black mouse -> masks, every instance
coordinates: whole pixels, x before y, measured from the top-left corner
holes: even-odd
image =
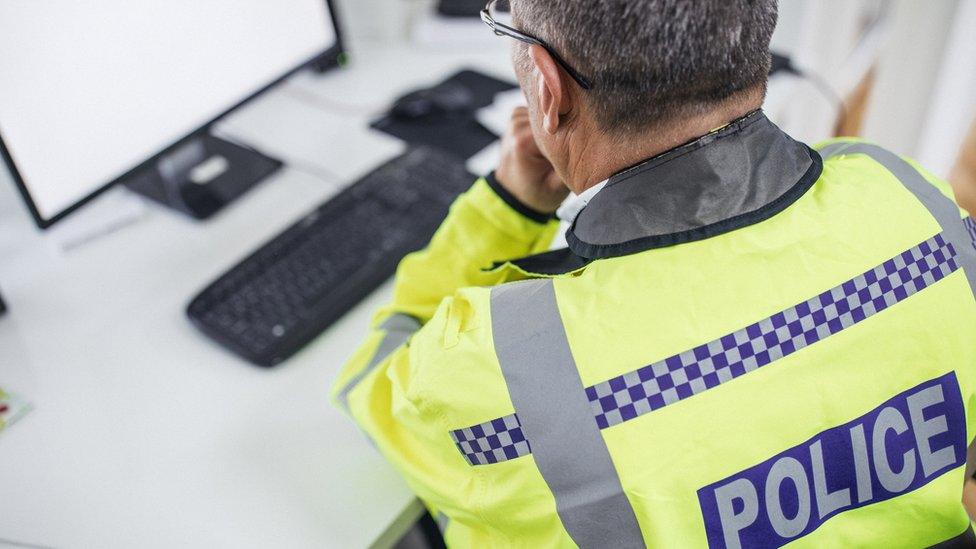
[[[415,119],[424,118],[432,115],[468,113],[474,111],[474,95],[467,87],[454,83],[446,83],[435,87],[412,92],[396,100],[390,112],[394,117],[404,119]]]

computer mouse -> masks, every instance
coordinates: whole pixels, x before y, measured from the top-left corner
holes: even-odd
[[[446,83],[432,88],[419,90],[403,96],[395,102],[390,112],[394,117],[404,119],[419,119],[434,115],[466,113],[473,111],[474,107],[474,95],[472,91],[465,87],[455,83]]]

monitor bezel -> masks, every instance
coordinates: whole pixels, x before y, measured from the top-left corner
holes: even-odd
[[[334,44],[291,69],[258,90],[222,112],[211,120],[169,145],[131,169],[105,184],[49,218],[45,218],[39,210],[17,165],[0,132],[0,155],[37,226],[43,230],[62,220],[114,186],[128,179],[141,171],[149,168],[169,153],[202,134],[208,132],[212,126],[231,113],[297,73],[308,68],[326,70],[338,65],[340,57],[345,53],[343,38],[338,17],[333,0],[323,0],[329,12],[335,36]]]

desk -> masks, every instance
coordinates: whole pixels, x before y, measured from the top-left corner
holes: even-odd
[[[153,206],[139,222],[68,252],[61,252],[34,227],[5,173],[0,184],[0,285],[11,310],[0,322],[0,386],[22,393],[36,409],[0,436],[0,539],[56,547],[362,547],[388,544],[409,528],[423,510],[406,486],[352,424],[326,401],[330,382],[364,336],[372,312],[391,297],[389,282],[291,360],[270,371],[249,366],[201,337],[184,317],[184,306],[197,291],[253,249],[376,164],[403,149],[398,141],[367,129],[371,106],[380,107],[406,88],[432,82],[465,65],[501,75],[510,74],[505,40],[496,48],[469,54],[446,53],[403,46],[355,48],[351,67],[322,76],[302,74],[233,115],[220,129],[290,161],[289,166],[210,221],[200,224]]]

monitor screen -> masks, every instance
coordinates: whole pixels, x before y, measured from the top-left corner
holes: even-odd
[[[209,123],[282,77],[337,46],[337,32],[327,0],[101,0],[92,3],[75,0],[1,0],[0,5],[0,138],[5,155],[39,224],[45,226],[130,171]]]

